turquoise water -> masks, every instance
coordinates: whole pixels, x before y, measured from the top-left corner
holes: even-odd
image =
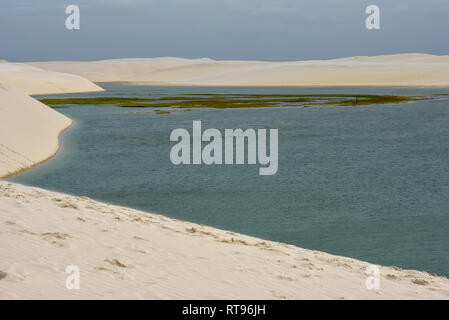
[[[423,270],[449,276],[449,99],[443,97],[439,100],[415,102],[406,104],[359,107],[273,108],[181,111],[168,115],[157,115],[146,109],[105,106],[72,106],[57,109],[74,120],[74,126],[62,135],[62,151],[50,161],[9,180],[21,183],[96,199],[273,240],[360,259],[375,263]],[[201,120],[204,128],[279,128],[279,170],[275,176],[259,176],[258,165],[175,166],[170,161],[170,134],[173,129],[186,128],[191,131],[193,120]],[[154,97],[187,93],[366,93],[428,95],[448,92],[442,89],[337,88],[240,88],[138,87],[104,83],[105,93],[69,95],[74,96],[131,96]]]

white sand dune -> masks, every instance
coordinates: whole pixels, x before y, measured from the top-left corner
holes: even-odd
[[[43,70],[23,63],[9,63],[2,61],[0,65],[0,177],[10,175],[38,164],[55,154],[59,147],[58,137],[63,130],[70,126],[71,120],[34,99],[27,94],[44,94],[78,92],[102,91],[103,89],[88,80],[76,75]]]
[[[33,66],[22,63],[0,63],[0,81],[4,82],[17,88],[30,95],[47,94],[71,93],[78,92],[84,92],[103,91],[103,89],[88,80],[77,75],[43,70]]]
[[[449,56],[437,56],[426,54],[396,54],[367,57],[353,57],[329,60],[319,60],[288,62],[236,61],[217,61],[206,59],[157,58],[143,59],[120,59],[86,62],[73,62],[67,61],[30,63],[46,70],[73,73],[98,82],[112,82],[116,81],[147,85],[155,84],[166,85],[231,86],[434,86],[449,87]]]
[[[0,299],[33,298],[77,299],[85,298],[206,299],[449,299],[449,279],[422,272],[380,266],[380,289],[368,290],[365,284],[367,278],[366,269],[370,264],[357,260],[299,248],[294,246],[259,239],[125,208],[97,202],[85,197],[78,197],[0,181],[0,269],[3,277],[0,281]],[[70,265],[77,265],[80,271],[80,289],[66,290],[66,267]]]
[[[161,58],[143,59],[137,58],[104,60],[96,61],[64,61],[40,62],[28,63],[32,65],[50,71],[63,72],[75,74],[96,82],[112,82],[123,81],[127,79],[131,79],[138,74],[148,74],[160,70],[165,70],[190,65],[200,65],[212,63],[214,60],[206,59],[194,59],[172,58],[168,57],[166,58]]]
[[[0,81],[0,177],[12,174],[33,166],[47,159],[57,152],[59,145],[58,137],[63,130],[70,126],[71,120],[65,116],[55,111],[17,89],[7,84]]]

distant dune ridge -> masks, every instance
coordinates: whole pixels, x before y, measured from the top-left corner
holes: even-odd
[[[85,62],[72,62],[68,61],[54,62],[36,62],[30,64],[46,70],[73,73],[96,82],[128,82],[133,84],[152,85],[249,86],[401,86],[434,86],[449,87],[449,56],[437,56],[426,54],[396,54],[367,57],[354,57],[326,60],[318,60],[287,62],[239,61],[217,61],[205,58],[201,59],[163,58],[133,59],[119,59]]]
[[[4,63],[0,63],[0,80],[19,89],[25,93],[30,95],[45,94],[74,93],[72,92],[85,92],[102,91],[103,89],[90,81],[77,75],[73,74],[64,73],[45,70],[23,63]]]

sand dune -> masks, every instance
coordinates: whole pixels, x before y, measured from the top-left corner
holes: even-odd
[[[366,269],[370,264],[357,260],[299,248],[294,246],[259,239],[125,208],[102,203],[83,197],[78,197],[0,181],[0,271],[4,277],[0,280],[0,299],[29,298],[46,298],[69,299],[92,298],[201,299],[449,299],[449,279],[422,272],[379,266],[380,278],[379,289],[369,290],[365,284],[367,278]],[[77,265],[80,271],[80,289],[67,290],[65,284],[68,276],[65,272],[67,265]]]
[[[41,94],[96,91],[104,90],[88,80],[76,75],[43,70],[36,67],[20,63],[9,63],[2,61],[0,65],[0,177],[10,175],[35,165],[47,159],[57,152],[59,144],[58,138],[60,133],[71,124],[71,120],[34,99],[27,94]]]
[[[39,62],[30,64],[47,70],[73,73],[94,81],[112,82],[117,81],[141,84],[219,86],[351,86],[449,86],[449,56],[437,56],[425,54],[398,54],[367,57],[352,57],[329,60],[319,60],[288,62],[236,61],[217,61],[206,59],[157,58],[149,59],[121,59],[85,62]]]
[[[71,120],[65,116],[55,111],[8,84],[0,82],[0,177],[12,174],[37,164],[45,160],[57,152],[59,144],[58,139],[59,134],[71,124]]]
[[[30,95],[45,94],[62,93],[83,92],[102,91],[103,89],[86,79],[76,75],[72,74],[49,71],[45,70],[29,65],[21,63],[4,63],[0,63],[0,81],[4,82],[17,88]]]
[[[195,59],[169,58],[135,59],[117,59],[94,61],[68,61],[38,62],[29,64],[50,71],[63,72],[75,74],[96,82],[110,82],[125,81],[134,77],[139,74],[148,74],[160,70],[165,70],[190,65],[199,65],[208,64],[213,61],[209,59]]]

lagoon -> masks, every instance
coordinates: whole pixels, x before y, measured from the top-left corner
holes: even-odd
[[[293,94],[370,93],[429,96],[435,99],[398,104],[359,106],[341,106],[217,109],[170,109],[170,114],[160,114],[149,108],[122,108],[106,105],[72,105],[56,109],[74,120],[74,125],[62,135],[61,150],[53,159],[9,180],[71,194],[88,196],[94,199],[162,214],[172,217],[331,253],[355,258],[379,264],[423,270],[449,276],[449,143],[449,101],[447,96],[432,96],[436,94],[448,94],[447,89],[395,88],[331,88],[153,87],[101,84],[107,91],[99,93],[65,95],[60,97],[161,97],[197,93]],[[279,143],[279,171],[274,175],[261,177],[255,167],[250,165],[174,166],[170,160],[170,134],[174,129],[191,127],[194,120],[201,120],[205,127],[223,130],[227,128],[277,128]]]

